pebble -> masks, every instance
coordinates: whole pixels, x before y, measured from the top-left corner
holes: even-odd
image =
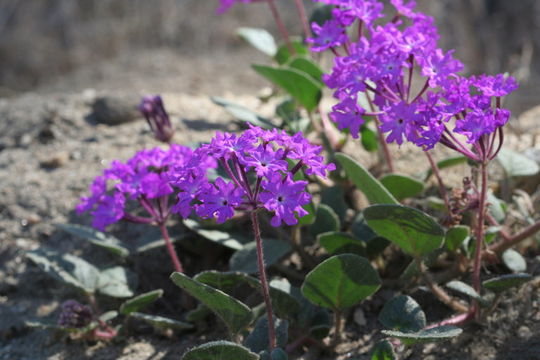
[[[54,154],[50,157],[41,161],[40,160],[40,165],[42,168],[49,169],[55,169],[61,167],[66,164],[69,158],[68,154],[64,152],[61,152]]]
[[[532,333],[529,327],[525,326],[521,326],[518,330],[518,337],[521,339],[527,340],[532,337]]]
[[[354,312],[354,320],[357,325],[361,326],[365,326],[367,323],[364,312],[362,309],[363,308],[357,308]]]
[[[92,104],[92,111],[90,115],[97,123],[109,125],[117,125],[134,121],[141,117],[137,109],[138,101],[138,96],[128,96],[130,97],[107,95],[98,97]]]

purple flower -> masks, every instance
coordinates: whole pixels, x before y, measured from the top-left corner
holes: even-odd
[[[316,36],[312,38],[307,38],[306,41],[313,45],[310,49],[315,52],[321,52],[331,48],[340,46],[349,40],[344,29],[341,24],[334,20],[331,20],[324,23],[322,27],[315,22],[312,23],[312,28],[313,32]]]
[[[262,177],[267,176],[269,172],[282,171],[286,171],[288,166],[287,161],[284,160],[284,151],[282,148],[275,151],[270,147],[261,145],[243,157],[242,157],[240,162],[248,168],[254,168],[257,176]]]
[[[512,92],[518,88],[518,84],[512,76],[506,76],[503,74],[499,74],[495,76],[481,75],[477,78],[472,76],[471,81],[472,85],[482,92],[484,96],[489,96],[500,97],[505,96]]]
[[[339,130],[349,129],[350,134],[354,138],[358,138],[359,136],[360,127],[365,123],[364,119],[362,117],[365,111],[358,103],[357,99],[354,97],[347,97],[339,103],[333,106],[330,115],[333,121],[337,122]]]
[[[154,96],[145,96],[142,100],[139,106],[139,111],[143,114],[149,125],[157,140],[168,143],[174,135],[174,129],[171,123],[168,115],[164,107],[162,99],[158,94]]]
[[[222,178],[218,177],[213,184],[207,184],[201,191],[197,199],[202,203],[196,206],[196,211],[198,215],[204,218],[208,218],[217,217],[217,223],[223,223],[228,219],[233,217],[235,208],[242,203],[244,192],[242,189],[237,187],[231,182],[227,183]]]
[[[398,104],[392,105],[387,109],[385,114],[380,119],[382,123],[380,129],[384,132],[390,132],[385,140],[389,143],[396,141],[395,142],[400,145],[402,144],[404,138],[412,142],[416,138],[414,130],[415,130],[415,122],[420,121],[421,117],[416,111],[416,104],[408,104],[405,102],[399,102]]]
[[[264,191],[260,193],[260,199],[266,209],[270,211],[274,212],[274,216],[271,220],[271,225],[275,227],[280,226],[282,221],[289,225],[294,225],[299,222],[295,214],[300,218],[308,213],[302,207],[310,202],[311,197],[305,190],[308,181],[298,181],[294,182],[289,174],[283,181],[282,175],[278,173],[274,173],[269,179],[263,182],[262,187]]]
[[[107,226],[116,222],[120,220],[124,215],[125,196],[120,193],[116,193],[112,196],[105,196],[100,202],[96,209],[92,212],[93,218],[92,226],[99,230],[103,231]]]
[[[463,69],[463,64],[452,57],[453,49],[444,54],[441,49],[436,49],[435,52],[422,59],[422,75],[429,77],[429,84],[431,87],[444,86],[447,84],[446,80],[451,76],[452,76]]]
[[[413,10],[416,6],[416,2],[412,0],[410,1],[406,4],[404,4],[404,0],[391,0],[391,3],[396,9],[399,14],[409,18],[413,18],[417,15],[416,14]]]
[[[74,300],[67,300],[62,304],[61,308],[62,310],[59,317],[58,321],[58,325],[67,328],[83,328],[90,324],[93,318],[93,314],[91,309],[87,306],[80,303]]]

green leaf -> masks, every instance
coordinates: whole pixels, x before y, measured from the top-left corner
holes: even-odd
[[[372,351],[371,356],[371,360],[397,360],[392,344],[387,340],[382,340],[377,343]]]
[[[298,219],[298,226],[301,226],[310,225],[314,223],[316,218],[316,212],[315,207],[312,202],[311,202],[301,207],[309,213]]]
[[[445,237],[445,242],[446,248],[450,251],[455,251],[459,249],[462,244],[469,236],[470,232],[470,228],[465,225],[457,225],[447,230]]]
[[[268,328],[268,320],[267,316],[262,316],[257,322],[253,330],[246,338],[243,345],[252,351],[256,353],[269,349]],[[274,317],[274,323],[277,346],[280,347],[285,347],[288,340],[288,321],[277,318]]]
[[[441,170],[445,168],[451,167],[466,163],[468,159],[464,156],[459,155],[461,156],[456,156],[447,158],[437,162],[437,167]],[[426,173],[424,180],[425,181],[426,181],[430,178],[434,171],[430,168]]]
[[[99,276],[99,270],[93,265],[81,258],[68,254],[62,254],[53,250],[43,248],[39,248],[29,252],[25,255],[36,264],[42,270],[49,275],[58,280],[74,287],[86,293],[93,293],[96,289]]]
[[[477,301],[484,306],[489,304],[489,302],[485,299],[469,285],[463,282],[456,280],[454,280],[447,283],[446,286],[448,288],[463,294]]]
[[[335,156],[338,161],[343,167],[347,176],[356,186],[359,189],[365,194],[371,204],[376,204],[380,203],[385,204],[397,204],[399,203],[390,192],[361,165],[349,156],[342,153],[337,153]]]
[[[329,206],[338,216],[341,222],[345,221],[347,211],[348,207],[345,201],[345,193],[343,187],[339,186],[331,186],[333,187],[328,187],[322,190],[321,195],[321,203]]]
[[[292,56],[309,56],[309,50],[304,44],[301,38],[295,38],[297,39],[291,37],[290,39],[292,47],[295,49],[295,54]],[[276,54],[274,58],[278,64],[282,65],[289,61],[291,54],[287,45],[288,44],[284,44],[279,46]]]
[[[301,289],[304,296],[310,301],[316,305],[333,309],[334,310],[341,310],[352,306],[376,292],[380,286],[381,282],[378,274],[367,259],[353,254],[340,254],[332,257],[322,262],[307,275]]]
[[[431,342],[435,341],[446,340],[458,336],[462,333],[462,329],[458,328],[454,326],[445,325],[437,327],[423,330],[413,333],[406,333],[398,331],[388,330],[383,330],[382,333],[387,336],[400,339],[407,345],[411,345],[415,343],[422,342]]]
[[[153,326],[156,329],[161,330],[166,329],[185,330],[189,330],[194,328],[193,324],[188,323],[180,321],[165,317],[147,314],[136,312],[128,314],[132,317],[146,322]]]
[[[338,215],[328,206],[324,204],[320,204],[317,209],[315,222],[309,227],[310,233],[315,237],[321,233],[339,231],[340,229],[340,223]]]
[[[518,287],[534,278],[530,274],[522,273],[518,273],[516,274],[511,274],[505,275],[487,280],[483,282],[483,286],[488,289],[494,292],[499,293],[514,287]]]
[[[193,278],[195,280],[223,291],[230,294],[238,285],[244,283],[257,290],[261,291],[261,285],[259,280],[245,273],[239,272],[229,272],[205,271],[198,274]],[[285,316],[296,313],[299,309],[300,305],[296,299],[284,287],[285,281],[273,281],[270,282],[270,295],[275,312],[280,316]]]
[[[182,360],[259,360],[259,356],[253,353],[246,348],[233,342],[223,341],[213,341],[194,348],[188,351],[183,355]]]
[[[380,179],[380,181],[390,192],[396,199],[400,201],[406,198],[414,197],[420,194],[424,189],[424,184],[421,182],[411,177],[403,175],[397,174],[389,174]]]
[[[305,73],[311,77],[311,79],[318,83],[322,86],[325,86],[322,80],[322,76],[324,73],[320,67],[315,63],[308,58],[295,56],[288,61],[287,66],[291,68],[296,69]]]
[[[428,215],[416,209],[400,205],[374,205],[364,209],[364,216],[369,226],[379,235],[398,245],[405,253],[415,256],[423,256],[440,247],[444,239],[444,230],[435,220]]]
[[[93,228],[86,226],[75,224],[53,224],[58,228],[63,230],[73,235],[83,239],[112,253],[119,256],[125,257],[129,255],[129,249],[123,246],[120,240],[113,236],[97,230]]]
[[[275,56],[277,52],[277,46],[275,42],[274,38],[269,32],[264,29],[247,27],[240,27],[236,32],[239,36],[255,48],[271,57]]]
[[[195,232],[199,235],[209,240],[234,250],[241,250],[244,248],[244,244],[248,243],[248,239],[238,234],[232,234],[223,231],[211,229],[206,229],[202,228],[201,224],[194,220],[190,219],[184,219],[183,222],[186,227]]]
[[[112,296],[110,297],[125,298],[130,297],[134,295],[133,289],[137,286],[137,275],[124,267],[118,266],[106,269],[100,272],[98,280],[97,291],[105,295]]]
[[[276,348],[272,351],[271,356],[271,360],[288,360],[288,354],[283,349],[279,348]]]
[[[521,254],[515,250],[509,249],[503,253],[501,257],[504,264],[508,269],[515,273],[520,273],[526,271],[527,265],[525,260]]]
[[[317,106],[322,96],[321,85],[311,78],[308,74],[293,68],[279,68],[263,65],[259,65],[253,64],[252,68],[261,75],[280,87],[288,93],[305,108],[309,112],[313,111]]]
[[[527,157],[523,155],[508,149],[502,148],[498,154],[496,158],[506,173],[507,177],[528,176],[534,175],[538,173],[540,169],[539,165],[534,160]]]
[[[366,256],[366,247],[365,243],[351,235],[352,234],[337,232],[327,232],[318,235],[317,239],[319,243],[329,254],[334,255],[348,253],[350,253],[362,256]]]
[[[232,271],[238,271],[252,274],[258,272],[257,255],[256,242],[251,242],[246,244],[243,249],[238,251],[233,254],[229,261],[229,266]],[[263,240],[263,247],[265,266],[267,267],[277,262],[291,251],[291,245],[285,241],[274,239]]]
[[[212,313],[210,309],[203,304],[199,303],[195,309],[191,310],[186,313],[186,320],[189,322],[195,323],[201,321],[205,319]]]
[[[187,292],[209,308],[219,317],[223,320],[231,332],[235,334],[242,330],[252,322],[252,312],[246,305],[221,291],[192,279],[182,273],[174,272],[171,276],[172,281],[178,286]]]
[[[378,150],[379,145],[378,138],[376,132],[369,128],[368,126],[362,125],[360,129],[361,143],[365,150],[366,150],[370,152],[374,152]]]
[[[404,332],[416,332],[421,330],[426,327],[426,317],[419,304],[412,298],[409,296],[401,295],[387,301],[379,315],[379,320],[385,327]]]
[[[244,121],[268,130],[275,128],[274,124],[268,119],[241,105],[233,103],[223,98],[214,96],[210,98],[213,103],[222,107],[231,115],[239,120]]]
[[[158,289],[152,291],[141,294],[133,298],[126,301],[121,305],[119,310],[121,314],[126,315],[135,312],[139,311],[153,303],[163,295],[163,289]]]
[[[499,223],[503,223],[506,217],[506,212],[504,208],[505,204],[504,200],[498,199],[491,191],[488,193],[488,197],[487,200],[489,204],[488,210],[491,216],[492,215]]]

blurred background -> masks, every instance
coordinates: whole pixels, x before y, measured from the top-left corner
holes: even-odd
[[[126,78],[132,78],[138,74],[156,76],[166,73],[169,85],[179,90],[196,84],[174,83],[171,72],[187,71],[194,64],[211,68],[210,75],[219,77],[218,67],[222,67],[226,76],[249,72],[246,67],[252,61],[265,59],[234,35],[235,28],[242,26],[264,27],[277,34],[266,4],[237,5],[224,15],[215,15],[218,0],[0,0],[0,97],[10,97],[24,92],[43,88],[69,91],[96,86],[96,82],[127,72]],[[445,49],[455,48],[457,57],[464,62],[468,73],[510,72],[519,79],[522,85],[519,103],[512,107],[521,111],[539,103],[538,90],[534,83],[540,72],[540,0],[418,0],[419,9],[434,17],[442,35],[441,44]],[[301,34],[293,0],[276,0],[292,34]],[[104,70],[108,63],[119,58],[122,65]],[[242,75],[248,87],[263,84]],[[84,76],[74,77],[80,69],[94,69]],[[128,86],[132,83],[119,81],[117,86]],[[313,2],[305,0],[306,6],[311,9]],[[197,83],[206,78],[191,80]]]

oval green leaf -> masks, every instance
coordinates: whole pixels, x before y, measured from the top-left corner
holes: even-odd
[[[161,316],[152,315],[136,312],[132,312],[130,316],[137,319],[148,323],[156,329],[161,330],[166,329],[185,330],[189,330],[194,328],[193,324],[188,323]]]
[[[215,341],[213,342],[206,343],[188,351],[183,355],[182,360],[255,360],[259,360],[259,356],[257,354],[253,353],[246,348],[238,344],[226,341]]]
[[[440,247],[444,239],[444,230],[432,217],[416,209],[400,205],[374,205],[365,209],[363,213],[368,225],[379,235],[398,245],[405,253],[415,256],[423,256]]]
[[[93,244],[106,250],[116,255],[124,257],[128,256],[130,252],[129,249],[122,245],[121,241],[115,237],[90,227],[77,224],[53,224],[58,228],[80,238],[88,241]]]
[[[244,248],[244,244],[248,242],[247,239],[242,236],[235,234],[234,235],[220,230],[210,229],[204,229],[197,221],[190,219],[184,219],[183,222],[186,227],[195,232],[199,235],[211,241],[234,250],[240,250]]]
[[[259,318],[251,333],[245,338],[243,345],[252,351],[256,353],[269,349],[268,328],[268,319],[266,315]],[[282,347],[286,346],[288,339],[288,321],[274,317],[274,323],[277,346]]]
[[[290,37],[290,43],[295,51],[295,53],[291,55],[289,48],[286,43],[279,46],[276,54],[274,58],[278,64],[282,65],[286,63],[293,56],[309,56],[309,50],[304,44],[301,38],[296,38]]]
[[[395,360],[397,359],[392,344],[387,340],[382,340],[377,343],[372,351],[371,356],[371,360]]]
[[[426,317],[419,304],[412,298],[409,296],[401,295],[387,301],[379,315],[379,321],[387,328],[404,332],[418,332],[426,327]]]
[[[350,253],[362,256],[366,256],[366,246],[364,242],[356,238],[352,235],[347,233],[337,232],[327,232],[318,235],[317,239],[319,243],[329,254],[334,255],[348,253]]]
[[[288,93],[309,112],[313,111],[317,106],[322,96],[321,85],[311,78],[308,74],[293,68],[280,68],[264,65],[257,65],[255,64],[251,67],[258,73],[276,85],[280,87]]]
[[[470,228],[465,225],[457,225],[447,230],[445,237],[445,244],[446,248],[450,251],[456,251],[460,248],[462,244],[469,236],[470,232]]]
[[[231,332],[235,334],[242,330],[252,322],[252,311],[243,303],[221,291],[192,279],[182,273],[174,272],[171,276],[171,280],[178,286],[197,299],[215,313],[219,317],[223,320]]]
[[[520,253],[513,249],[508,249],[503,253],[501,257],[504,264],[508,269],[515,273],[520,273],[526,271],[527,265],[526,261]]]
[[[131,313],[136,312],[148,306],[154,302],[158,299],[163,295],[163,289],[158,289],[152,291],[141,294],[135,297],[124,302],[120,307],[119,312],[124,315],[127,315]]]
[[[96,289],[100,272],[96,267],[83,259],[69,254],[62,254],[53,250],[43,248],[39,248],[29,252],[25,255],[31,260],[48,275],[58,280],[74,287],[86,293],[93,293]]]
[[[315,221],[309,228],[310,233],[315,237],[322,233],[339,231],[341,226],[339,218],[332,208],[325,204],[319,204],[317,209]]]
[[[447,283],[446,287],[457,292],[464,294],[472,299],[477,300],[480,304],[484,306],[489,305],[489,302],[481,296],[478,292],[474,290],[474,288],[467,284],[458,280],[454,280]]]
[[[376,179],[369,173],[370,172],[348,155],[341,153],[336,153],[336,158],[345,170],[347,176],[356,186],[360,190],[365,194],[371,204],[399,204],[395,197]]]
[[[287,64],[288,67],[296,69],[305,73],[311,77],[311,79],[318,83],[322,86],[325,86],[322,80],[322,76],[324,73],[320,67],[315,63],[309,59],[304,57],[300,57],[296,56],[289,60]]]
[[[275,42],[274,38],[269,32],[264,29],[258,28],[242,27],[237,29],[236,33],[243,39],[252,46],[258,50],[266,54],[271,57],[275,56],[277,52],[277,46]]]
[[[505,172],[508,177],[525,176],[529,176],[537,174],[540,170],[540,168],[536,161],[514,151],[505,148],[501,149],[496,158],[503,168]]]
[[[505,275],[487,280],[483,282],[483,286],[488,289],[494,292],[499,293],[511,288],[520,286],[525,283],[533,279],[533,278],[530,274],[522,273],[515,274],[511,274]]]
[[[250,274],[257,273],[258,271],[256,242],[250,242],[241,249],[233,254],[229,261],[229,266],[232,271],[238,271]],[[263,240],[263,247],[265,266],[267,267],[277,262],[288,253],[290,252],[291,246],[288,242],[275,239],[270,239],[268,240]]]
[[[395,174],[389,174],[380,179],[380,181],[390,192],[396,199],[400,201],[406,198],[414,197],[420,194],[424,189],[424,184],[420,181],[413,178],[405,175]]]
[[[137,276],[135,273],[124,267],[118,266],[106,269],[100,272],[97,287],[97,291],[102,294],[113,297],[122,298],[130,297],[134,295],[134,290],[137,285]]]
[[[367,259],[353,254],[340,254],[332,257],[326,260],[313,269],[306,277],[301,289],[303,295],[314,304],[320,306],[330,308],[334,310],[341,310],[352,306],[376,292],[380,286],[381,281],[377,272],[371,265]]]
[[[415,343],[422,342],[431,342],[445,340],[458,336],[463,332],[462,329],[458,328],[454,326],[447,325],[443,325],[438,327],[422,330],[418,332],[411,333],[407,333],[398,331],[388,330],[383,330],[382,333],[390,337],[395,338],[401,339],[406,345],[411,345]]]

